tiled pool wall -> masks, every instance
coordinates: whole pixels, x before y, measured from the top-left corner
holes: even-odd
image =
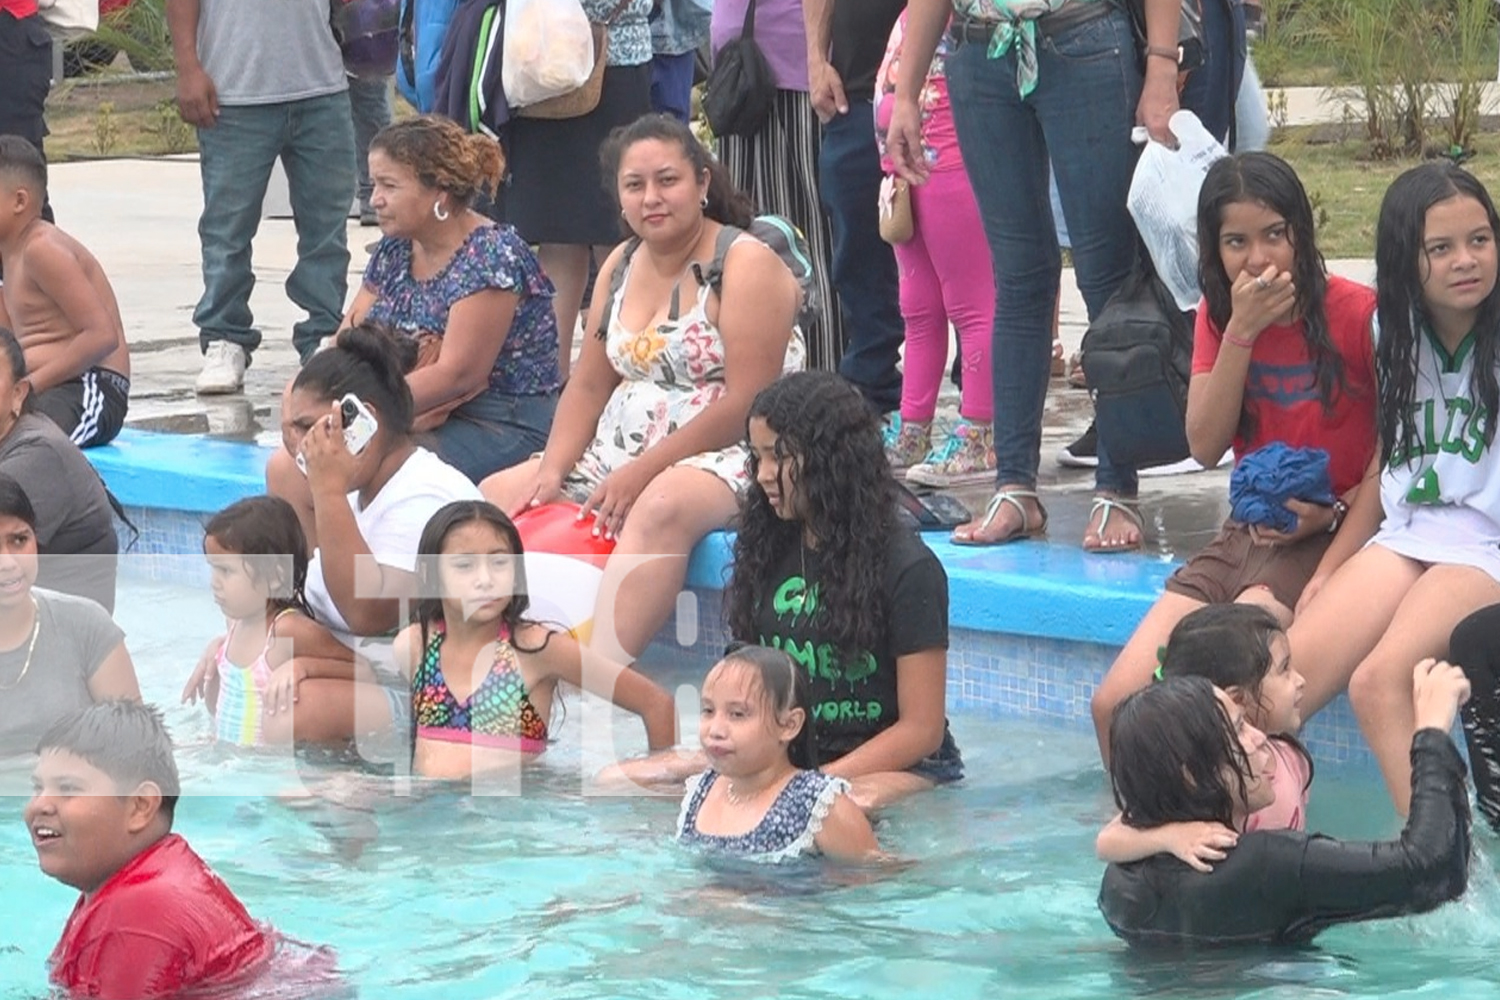
[[[956,628],[951,631],[946,695],[951,714],[1037,720],[1076,730],[1091,728],[1090,698],[1116,655],[1118,647],[1097,643]],[[208,573],[201,556],[203,527],[210,515],[157,508],[128,507],[126,512],[140,533],[123,560],[122,576],[192,586],[207,586]],[[669,622],[642,658],[643,666],[677,683],[697,683],[730,641],[722,620],[722,595],[718,590],[689,589],[696,606],[696,621],[679,636],[677,622]],[[1302,736],[1318,763],[1372,762],[1371,755],[1346,701],[1342,697],[1311,721]],[[130,533],[121,527],[122,553],[130,543]],[[962,741],[962,726],[957,722],[954,733]]]

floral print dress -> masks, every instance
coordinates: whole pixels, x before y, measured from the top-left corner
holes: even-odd
[[[676,320],[668,320],[639,331],[631,331],[620,322],[619,313],[624,294],[616,296],[606,335],[606,352],[611,364],[621,377],[599,419],[594,439],[562,487],[571,499],[583,503],[605,476],[677,430],[725,394],[724,375],[724,344],[718,330],[709,320],[705,308],[711,289],[700,285],[693,306]],[[703,453],[682,460],[676,465],[702,469],[720,478],[737,494],[746,484],[746,449],[742,443],[718,451]],[[800,331],[794,328],[784,356],[783,374],[805,368],[805,348]],[[621,289],[627,288],[631,263],[627,262]]]

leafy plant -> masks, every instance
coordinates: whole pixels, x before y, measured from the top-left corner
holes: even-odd
[[[1451,0],[1455,5],[1451,12],[1449,31],[1449,43],[1458,79],[1437,85],[1442,105],[1443,136],[1451,155],[1471,154],[1483,107],[1484,87],[1490,72],[1487,57],[1487,41],[1494,31],[1494,6],[1491,0]]]
[[[113,152],[119,141],[120,130],[113,102],[105,102],[99,104],[95,109],[94,118],[93,149],[99,156],[108,156]]]
[[[164,0],[135,0],[127,6],[118,9],[102,20],[95,37],[99,42],[124,52],[133,68],[139,72],[153,72],[169,70],[173,67],[170,35],[167,25]]]
[[[183,121],[173,98],[165,98],[152,106],[149,120],[145,126],[145,130],[157,138],[161,148],[168,154],[178,154],[190,151],[195,148],[195,133],[193,128]]]

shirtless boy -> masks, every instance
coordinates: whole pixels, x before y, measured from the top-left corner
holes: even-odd
[[[0,288],[0,325],[13,330],[23,349],[29,373],[32,406],[57,424],[80,448],[104,444],[113,439],[122,427],[128,407],[130,360],[116,297],[97,259],[82,245],[40,217],[46,194],[46,163],[30,142],[15,136],[0,136],[0,262],[5,276]]]

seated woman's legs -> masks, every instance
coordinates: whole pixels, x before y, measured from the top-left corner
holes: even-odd
[[[480,490],[486,500],[512,516],[517,512],[517,508],[525,503],[533,486],[542,460],[538,457],[488,476],[479,483]]]
[[[1446,658],[1449,652],[1449,641],[1458,623],[1475,611],[1500,600],[1500,585],[1484,571],[1467,566],[1435,565],[1421,573],[1402,600],[1375,648],[1357,667],[1349,682],[1349,697],[1361,727],[1377,759],[1397,811],[1404,816],[1409,809],[1411,793],[1410,749],[1415,727],[1412,686],[1412,668],[1425,657]]]
[[[602,577],[590,645],[600,652],[623,663],[634,662],[670,616],[685,580],[689,552],[710,532],[726,527],[737,509],[736,497],[725,482],[712,474],[696,468],[677,466],[658,474],[642,492],[630,510]]]
[[[292,711],[265,715],[261,729],[265,742],[272,745],[300,744],[341,746],[362,737],[382,734],[390,730],[392,723],[391,696],[386,689],[374,684],[348,680],[310,679],[301,684]]]
[[[310,551],[317,548],[314,506],[311,491],[305,476],[296,464],[295,458],[283,448],[274,450],[268,461],[265,472],[267,493],[287,501],[295,510]]]
[[[558,396],[509,396],[487,391],[457,408],[446,421],[432,432],[432,448],[444,461],[458,469],[476,483],[495,473],[521,464],[545,448]]]

